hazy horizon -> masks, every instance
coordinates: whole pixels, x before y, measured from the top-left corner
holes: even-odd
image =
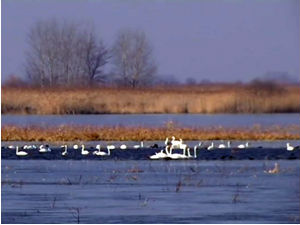
[[[29,29],[39,20],[54,19],[81,22],[93,25],[97,33],[110,48],[119,29],[127,28],[142,29],[154,48],[154,57],[158,65],[158,74],[166,76],[173,76],[180,81],[184,81],[188,78],[193,78],[199,81],[206,79],[213,81],[248,81],[270,72],[285,73],[299,80],[300,69],[299,36],[299,0],[271,1],[238,1],[234,0],[212,1],[157,1],[107,1],[103,0],[83,1],[78,0],[70,1],[46,0],[42,1],[30,0],[19,1],[13,0],[2,0],[2,7],[2,81],[6,79],[9,74],[24,75],[23,67],[25,60],[26,40]]]

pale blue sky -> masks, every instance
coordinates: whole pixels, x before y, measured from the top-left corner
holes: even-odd
[[[248,81],[269,71],[283,71],[299,78],[299,64],[300,60],[299,53],[299,0],[219,0],[203,0],[199,1],[193,0],[138,1],[120,0],[92,0],[86,1],[72,0],[2,0],[2,80],[9,74],[13,73],[19,75],[24,74],[23,66],[25,61],[26,39],[30,27],[38,20],[56,18],[60,20],[65,20],[79,22],[92,23],[95,27],[97,34],[102,37],[107,44],[111,45],[118,30],[122,28],[134,28],[143,29],[154,48],[154,54],[158,67],[158,74],[173,75],[180,80],[184,80],[188,77],[195,77],[198,81],[206,78],[215,81]]]

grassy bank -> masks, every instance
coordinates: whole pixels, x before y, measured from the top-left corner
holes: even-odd
[[[163,140],[167,137],[175,136],[184,140],[280,140],[289,139],[300,140],[300,126],[295,125],[293,126],[283,127],[275,126],[264,128],[257,126],[247,129],[231,129],[219,127],[217,128],[190,128],[162,127],[158,128],[128,127],[108,127],[76,126],[60,126],[48,128],[38,127],[27,127],[3,126],[2,128],[1,141],[47,141],[51,142],[58,141],[95,141],[99,140],[112,141],[125,141],[130,140],[134,141],[149,140]]]
[[[2,88],[2,113],[33,114],[86,114],[119,113],[270,113],[293,112],[300,112],[300,87],[293,85],[271,85],[265,84],[261,85],[214,84],[206,85],[170,87],[161,87],[142,89],[108,88],[74,88],[64,89],[60,88],[54,89],[16,88],[10,88],[6,87]]]

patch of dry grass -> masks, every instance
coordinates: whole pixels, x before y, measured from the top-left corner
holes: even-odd
[[[126,113],[230,113],[268,113],[291,112],[300,112],[300,87],[291,85],[261,86],[229,84],[218,85],[217,83],[210,85],[183,86],[167,88],[161,87],[142,89],[110,88],[105,87],[101,88],[38,89],[30,88],[12,88],[6,87],[2,88],[2,113],[33,114],[96,114],[115,113],[119,114]]]
[[[125,141],[130,140],[134,141],[149,140],[163,140],[167,137],[175,136],[184,140],[269,140],[300,139],[300,126],[295,125],[293,126],[283,127],[275,126],[264,128],[257,126],[247,129],[230,129],[221,127],[199,128],[188,128],[166,127],[151,128],[137,127],[104,127],[82,126],[58,126],[49,128],[35,127],[2,126],[1,141],[47,141],[51,142],[60,141],[95,141],[99,140],[108,141]]]

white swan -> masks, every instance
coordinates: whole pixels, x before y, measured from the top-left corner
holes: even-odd
[[[124,150],[128,148],[127,147],[125,144],[122,144],[120,147],[120,149]]]
[[[73,144],[73,149],[78,149],[79,147],[76,143],[74,146]]]
[[[162,151],[165,151],[163,149],[158,153],[156,153],[148,158],[153,159],[163,159],[168,157],[168,155]],[[167,150],[167,147],[166,148]]]
[[[107,145],[107,151],[108,151],[107,155],[110,155],[110,150],[116,149],[115,148],[115,146],[113,145]]]
[[[10,149],[14,149],[16,147],[12,145],[11,145],[7,147]]]
[[[225,144],[219,144],[218,148],[226,148]]]
[[[198,146],[200,148],[202,144],[202,142],[199,142],[199,144],[194,146],[194,154],[193,158],[197,158],[197,152]]]
[[[60,147],[65,149],[64,150],[61,154],[63,156],[67,155],[67,145],[63,145]]]
[[[243,144],[238,145],[237,148],[244,149],[244,148],[248,148],[249,147],[249,143],[247,141],[245,145]]]
[[[294,147],[290,145],[290,143],[285,144],[287,145],[287,150],[289,151],[293,151],[294,149]]]
[[[102,156],[106,155],[110,155],[110,148],[107,148],[107,152],[108,150],[107,154],[106,152],[101,152],[101,147],[102,146],[98,145],[95,147],[99,150],[98,151],[94,151],[93,154],[94,155]]]
[[[169,152],[168,153],[167,149],[166,147],[167,157],[168,158],[177,160],[175,159],[186,159],[189,157],[185,155],[186,154],[172,153],[172,149],[171,147]]]
[[[82,155],[88,155],[90,153],[88,151],[84,149],[84,145],[82,145],[81,154]]]
[[[139,148],[143,148],[143,142],[142,140],[140,145],[134,145],[133,148],[138,149]]]
[[[17,146],[16,146],[16,155],[19,156],[24,156],[28,155],[28,153],[23,151],[19,151],[19,147]]]
[[[214,147],[214,143],[212,142],[210,146],[207,147],[207,150],[212,150]]]
[[[43,146],[45,145],[40,145],[39,150],[40,153],[51,152],[51,150],[48,145]]]
[[[176,138],[173,136],[172,135],[172,139],[171,144],[173,148],[180,148],[180,146],[182,143],[182,139],[178,140],[180,141],[174,139]]]

